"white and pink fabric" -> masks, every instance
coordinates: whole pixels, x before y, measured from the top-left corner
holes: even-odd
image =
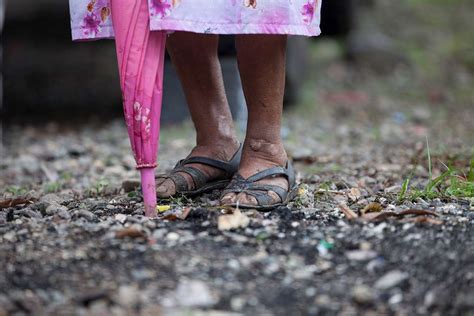
[[[150,21],[150,30],[164,31],[185,31],[201,33],[224,34],[285,34],[315,36],[320,34],[320,14],[321,0],[148,0],[148,13]],[[112,22],[111,9],[112,0],[70,0],[71,20],[73,39],[78,40],[109,38],[114,37],[114,26]]]
[[[167,32],[180,31],[215,34],[285,34],[315,36],[320,34],[319,24],[321,0],[70,0],[70,7],[72,34],[74,40],[91,40],[107,38],[115,38],[123,101],[123,108],[133,153],[141,176],[145,210],[146,216],[155,216],[157,203],[154,172],[158,152],[165,45]]]

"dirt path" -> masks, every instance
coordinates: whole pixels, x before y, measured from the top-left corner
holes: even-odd
[[[200,310],[217,310],[248,314],[354,313],[367,311],[407,314],[434,312],[456,314],[473,312],[474,230],[473,200],[442,196],[431,198],[408,198],[399,204],[401,183],[414,170],[412,185],[425,186],[428,175],[424,136],[413,134],[430,130],[417,122],[394,122],[391,116],[381,122],[378,134],[370,132],[371,127],[352,123],[351,119],[330,122],[330,116],[304,120],[298,111],[288,114],[285,128],[288,148],[295,160],[302,184],[299,197],[289,208],[280,208],[270,213],[244,212],[243,229],[218,230],[218,219],[226,212],[215,207],[215,194],[193,201],[181,199],[160,202],[171,207],[170,212],[192,209],[185,220],[150,220],[143,217],[141,199],[136,191],[124,192],[122,182],[135,176],[122,122],[114,122],[97,129],[92,128],[67,132],[54,127],[19,129],[14,131],[15,144],[2,161],[3,201],[13,196],[31,197],[31,204],[3,208],[0,212],[0,262],[4,269],[0,277],[0,304],[4,312],[61,313],[80,310],[93,314],[142,312],[151,314],[161,311],[180,314]],[[164,132],[161,160],[163,170],[169,169],[176,158],[185,154],[191,145],[192,133],[190,127],[169,129]],[[454,139],[449,152],[442,152],[432,146],[433,174],[441,174],[443,165],[436,161],[455,157],[453,163],[467,170],[469,152]],[[432,211],[437,213],[383,218],[373,221],[369,212],[398,212],[410,209]],[[365,217],[349,220],[347,207],[359,215],[367,211]]]

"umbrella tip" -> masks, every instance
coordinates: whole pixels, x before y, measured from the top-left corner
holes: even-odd
[[[144,202],[145,212],[145,216],[150,217],[156,217],[156,207],[157,203],[156,192],[156,187],[154,171],[154,167],[150,168],[144,168],[140,169],[142,190]]]

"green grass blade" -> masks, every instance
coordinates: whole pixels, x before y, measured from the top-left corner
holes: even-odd
[[[433,180],[428,183],[425,189],[425,192],[428,193],[432,191],[435,188],[447,178],[451,176],[455,171],[451,169],[449,169]]]
[[[403,181],[400,193],[398,198],[398,202],[400,202],[404,199],[409,187],[410,179],[412,177],[408,177]]]
[[[428,160],[429,178],[430,183],[432,180],[432,164],[430,150],[428,138],[428,136],[426,136],[426,140],[427,152]]]
[[[471,158],[469,171],[467,176],[467,180],[470,182],[474,182],[474,156]]]

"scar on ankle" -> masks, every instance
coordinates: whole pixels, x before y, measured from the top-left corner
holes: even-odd
[[[279,152],[279,146],[276,145],[263,139],[251,139],[249,143],[250,148],[254,151],[262,151],[266,153],[268,153],[272,155],[277,155]]]

